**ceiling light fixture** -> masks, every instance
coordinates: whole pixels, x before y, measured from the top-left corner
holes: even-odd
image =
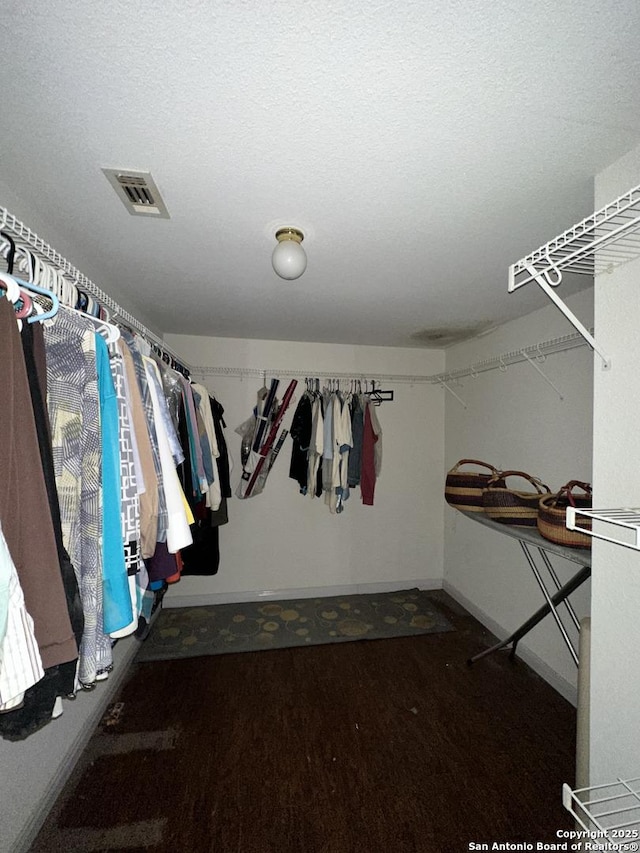
[[[272,266],[277,275],[286,280],[293,280],[299,278],[305,271],[307,264],[306,254],[301,244],[305,235],[298,229],[291,227],[285,227],[278,230],[275,235],[278,243],[272,254]]]

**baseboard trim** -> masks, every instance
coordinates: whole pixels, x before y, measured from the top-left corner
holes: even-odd
[[[573,685],[560,675],[541,658],[529,649],[528,649],[522,640],[518,644],[516,656],[522,660],[561,695],[575,707],[577,707],[578,701],[577,687]],[[512,631],[508,631],[477,606],[453,585],[445,579],[443,583],[443,589],[500,640],[509,636]]]
[[[301,588],[291,588],[275,590],[243,591],[224,593],[211,593],[196,595],[180,595],[177,588],[170,588],[163,600],[163,608],[180,608],[207,605],[239,603],[266,600],[285,600],[299,598],[324,597],[358,594],[371,594],[416,588],[426,590],[442,588],[442,579],[410,579],[397,581]]]

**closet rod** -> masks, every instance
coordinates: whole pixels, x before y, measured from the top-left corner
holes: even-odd
[[[247,377],[298,377],[323,378],[383,382],[406,383],[410,384],[430,382],[432,377],[420,375],[399,375],[374,372],[352,371],[353,372],[319,371],[315,368],[306,370],[281,368],[273,369],[246,367],[193,366],[191,370],[193,375],[206,376],[210,375],[242,378]]]
[[[431,375],[403,375],[356,371],[349,372],[321,371],[311,368],[306,370],[281,368],[271,369],[252,367],[195,366],[191,368],[193,375],[233,377],[239,378],[268,376],[273,377],[320,377],[324,378],[372,380],[376,381],[412,384],[428,383],[442,385],[447,382],[499,368],[505,369],[509,365],[534,359],[542,360],[546,356],[586,345],[584,338],[577,332],[568,335],[540,342],[522,349],[479,361],[466,367]]]
[[[183,358],[179,356],[156,335],[99,288],[95,283],[88,278],[15,216],[6,207],[0,206],[0,230],[8,233],[30,247],[44,261],[55,265],[57,269],[66,275],[72,283],[84,290],[97,299],[101,304],[112,312],[112,320],[119,319],[129,326],[137,330],[144,337],[151,342],[155,343],[162,351],[172,356],[185,367],[189,367]]]
[[[456,369],[432,376],[426,377],[427,381],[441,384],[445,382],[453,381],[470,376],[474,377],[481,373],[497,369],[505,370],[509,366],[514,364],[532,360],[542,361],[546,356],[587,345],[587,342],[580,333],[573,333],[568,335],[548,340],[526,347],[476,362],[465,367]]]

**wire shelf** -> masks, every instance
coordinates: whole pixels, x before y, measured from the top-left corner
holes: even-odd
[[[592,276],[602,272],[612,272],[614,268],[640,257],[640,186],[637,186],[514,264],[509,267],[508,291],[512,291],[534,280],[601,358],[605,369],[610,368],[611,362],[591,333],[569,308],[556,292],[556,288],[562,281],[564,271]]]
[[[631,841],[640,839],[640,778],[625,780],[619,779],[614,783],[572,790],[567,784],[563,784],[563,805],[584,829],[590,832],[596,832],[600,838],[609,839],[622,845]]]
[[[32,250],[42,260],[52,265],[66,276],[68,280],[95,298],[110,312],[112,320],[119,319],[128,326],[140,332],[149,342],[153,342],[159,349],[176,358],[179,362],[184,363],[183,359],[164,343],[162,339],[143,324],[134,316],[123,308],[90,279],[82,273],[64,257],[9,211],[6,207],[0,206],[0,231],[4,231]]]
[[[204,366],[193,366],[191,370],[194,375],[205,376],[215,376],[240,378],[249,377],[271,377],[328,378],[346,380],[374,381],[378,383],[382,381],[409,384],[431,383],[434,377],[422,375],[388,374],[370,371],[366,372],[350,371],[352,372],[319,371],[315,368],[310,368],[306,370],[285,368],[272,368],[221,366]]]
[[[540,342],[540,343],[478,361],[470,365],[427,377],[428,381],[435,383],[454,381],[468,377],[474,378],[481,373],[497,369],[503,370],[510,365],[525,362],[531,358],[542,362],[547,356],[583,346],[587,343],[579,333],[571,334]]]
[[[567,507],[566,514],[566,527],[571,530],[578,530],[592,537],[628,547],[640,551],[640,508],[584,509],[572,507]],[[579,523],[580,519],[591,521],[591,529],[587,529]]]
[[[540,275],[552,286],[557,286],[561,280],[563,271],[592,276],[599,273],[611,271],[616,267],[640,256],[640,186],[637,186],[522,259],[510,266],[508,291],[512,291],[536,279],[536,275]]]

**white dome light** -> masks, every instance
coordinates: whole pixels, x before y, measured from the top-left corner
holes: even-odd
[[[275,234],[278,244],[272,253],[272,266],[277,275],[286,280],[293,280],[299,278],[305,271],[307,264],[307,257],[301,243],[304,238],[303,234],[299,229],[287,227],[279,229]]]

